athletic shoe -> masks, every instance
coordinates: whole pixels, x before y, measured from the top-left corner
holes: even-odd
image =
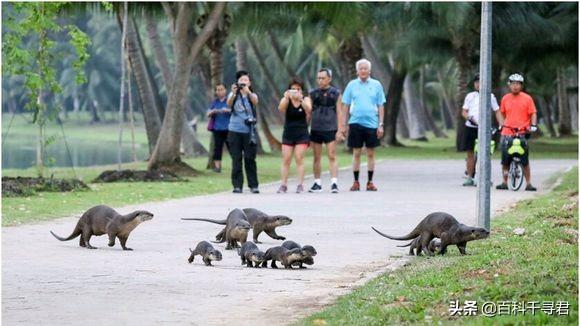
[[[213,171],[217,173],[221,173],[221,168],[214,167],[213,170]]]
[[[526,186],[525,191],[537,191],[537,188],[536,188],[530,184],[526,184],[528,185]]]
[[[234,188],[233,191],[233,193],[242,193],[242,189],[240,188]]]
[[[360,185],[359,181],[354,181],[353,185],[351,186],[350,191],[360,191]]]
[[[336,183],[333,183],[331,186],[331,192],[334,193],[338,193],[339,191],[338,187]]]
[[[256,187],[257,188],[252,188],[250,189],[251,193],[255,194],[259,194],[260,192],[258,188]]]
[[[278,190],[277,193],[286,193],[287,191],[287,186],[285,185],[281,185]]]
[[[304,188],[302,184],[301,184],[297,186],[296,193],[302,193],[304,190]]]
[[[475,182],[473,178],[468,177],[466,181],[461,185],[465,186],[475,186]]]
[[[496,186],[496,189],[499,190],[507,190],[508,188],[507,184],[505,183],[501,183],[500,185]]]
[[[378,190],[374,185],[372,181],[368,181],[366,187],[366,191],[376,191]]]
[[[308,192],[313,193],[317,193],[322,192],[322,187],[316,183],[314,183],[310,189],[309,188]]]

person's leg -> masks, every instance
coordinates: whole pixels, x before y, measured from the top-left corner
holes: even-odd
[[[526,184],[531,184],[531,172],[529,164],[523,167],[524,176],[526,181]]]
[[[336,141],[333,141],[327,144],[327,154],[329,162],[329,169],[334,183],[336,183],[336,179],[338,178],[338,163],[336,159]]]
[[[475,174],[475,160],[474,151],[472,150],[468,150],[467,153],[467,167],[468,177],[473,178]]]
[[[281,186],[287,186],[290,165],[291,163],[292,155],[294,151],[294,147],[289,145],[282,145],[282,155],[281,176]]]
[[[228,140],[230,153],[232,160],[232,170],[231,174],[232,184],[235,189],[242,189],[243,185],[242,156],[243,145],[242,144],[242,134],[231,132],[228,135]]]
[[[366,190],[369,191],[377,191],[377,189],[374,185],[373,182],[373,178],[375,166],[375,149],[373,148],[367,148],[367,158],[368,174],[368,178]]]
[[[221,163],[224,143],[226,142],[227,137],[227,133],[225,133],[221,131],[215,131],[213,132],[214,138],[214,153],[213,158],[215,167],[218,171],[221,170]]]
[[[256,162],[257,146],[250,143],[250,134],[243,134],[244,166],[249,187],[253,190],[257,190],[259,184],[257,174],[257,166]]]
[[[315,180],[317,180],[317,182],[320,186],[321,170],[321,160],[322,148],[322,144],[320,143],[311,142],[312,147],[313,151],[313,171]]]
[[[304,155],[308,148],[308,144],[296,144],[294,152],[294,156],[297,168],[298,185],[303,185],[305,172],[304,163]]]

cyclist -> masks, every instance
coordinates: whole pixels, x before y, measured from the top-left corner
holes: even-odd
[[[508,189],[507,183],[509,167],[511,160],[505,141],[506,137],[512,137],[517,134],[515,128],[519,131],[525,131],[535,132],[537,129],[537,118],[536,109],[532,97],[523,91],[524,76],[516,73],[509,76],[508,81],[510,92],[503,97],[501,101],[500,111],[506,121],[500,121],[502,150],[502,166],[503,182],[495,188],[497,189],[504,190]],[[538,190],[531,184],[531,175],[528,157],[529,155],[529,148],[527,148],[524,154],[521,158],[525,179],[527,184],[525,190],[528,191],[534,191]]]
[[[467,179],[463,184],[463,186],[475,186],[474,176],[475,174],[475,165],[474,152],[475,142],[478,137],[479,100],[479,89],[480,85],[479,80],[479,74],[476,74],[473,80],[473,84],[475,91],[468,93],[465,98],[462,110],[462,115],[466,120],[465,124],[466,128],[464,135],[464,140],[462,150],[467,151]],[[495,97],[492,93],[491,96],[491,109],[495,112],[498,122],[503,118],[499,110],[499,106]]]

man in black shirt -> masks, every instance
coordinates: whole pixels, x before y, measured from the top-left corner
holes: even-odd
[[[338,193],[337,179],[338,175],[338,164],[336,160],[336,141],[342,137],[342,134],[338,132],[338,121],[341,121],[341,95],[338,89],[330,85],[332,78],[332,70],[324,68],[318,72],[317,77],[318,88],[310,92],[310,97],[312,101],[312,111],[311,132],[310,139],[314,154],[313,171],[314,169],[315,182],[308,192],[322,192],[321,173],[321,167],[322,145],[326,144],[331,176],[331,192]]]

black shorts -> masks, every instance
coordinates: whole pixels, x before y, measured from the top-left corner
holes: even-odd
[[[292,128],[287,128],[289,129],[284,129],[283,133],[282,142],[283,145],[293,146],[301,144],[305,144],[309,145],[310,141],[308,130],[302,128],[298,129]]]
[[[478,137],[478,128],[474,128],[468,127],[466,125],[464,134],[463,141],[461,144],[460,151],[474,151],[475,144],[476,140]]]
[[[529,148],[527,140],[522,140],[522,146],[525,151],[523,155],[515,154],[510,155],[507,150],[512,146],[513,138],[508,136],[502,136],[501,139],[502,153],[501,164],[506,166],[511,164],[511,162],[514,157],[518,157],[521,163],[525,168],[529,163]]]
[[[368,148],[374,148],[379,146],[380,142],[377,136],[377,128],[368,128],[358,124],[350,124],[349,127],[348,143],[348,147],[353,148],[361,148],[364,146]]]
[[[314,143],[321,144],[325,144],[330,143],[336,140],[336,136],[337,130],[329,131],[323,131],[311,130],[310,137],[310,141]]]

